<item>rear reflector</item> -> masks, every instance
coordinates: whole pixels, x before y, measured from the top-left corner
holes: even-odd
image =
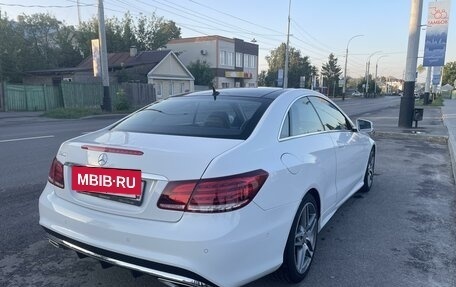
[[[54,158],[49,172],[48,181],[58,187],[63,188],[64,188],[64,167],[62,163],[57,160],[57,158]]]
[[[116,153],[120,154],[137,155],[143,155],[143,151],[125,149],[108,147],[94,146],[88,145],[85,145],[81,146],[82,149],[102,152]]]
[[[158,202],[158,208],[192,212],[202,212],[206,213],[223,212],[238,209],[250,203],[256,195],[268,177],[268,173],[263,170],[257,170],[250,172],[227,177],[189,181],[180,181],[168,183]]]

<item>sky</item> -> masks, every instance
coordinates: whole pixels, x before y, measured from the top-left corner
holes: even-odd
[[[309,56],[311,64],[319,68],[327,61],[330,53],[334,53],[343,69],[345,58],[345,52],[349,39],[357,35],[364,35],[351,40],[348,51],[347,75],[353,77],[364,76],[366,64],[370,55],[370,70],[372,75],[378,63],[378,76],[391,76],[402,79],[404,74],[408,41],[411,4],[412,0],[316,0],[312,1],[304,0],[233,0],[229,1],[209,0],[104,0],[105,17],[115,16],[121,18],[127,10],[134,16],[155,14],[175,22],[180,27],[182,37],[189,37],[209,35],[219,35],[231,38],[239,38],[249,42],[254,38],[259,46],[259,70],[267,70],[267,63],[265,57],[282,43],[286,42],[288,12],[291,1],[290,24],[290,46],[300,50],[303,56]],[[17,15],[47,12],[69,25],[78,25],[78,9],[76,3],[80,3],[80,15],[82,22],[97,15],[97,0],[10,0],[0,0],[0,10],[7,13],[9,18],[16,19]],[[456,12],[453,6],[450,15],[448,37],[445,62],[456,61]],[[421,31],[418,65],[422,63],[424,47],[425,26]],[[428,5],[433,0],[423,0],[422,23],[426,24]],[[418,81],[423,80],[425,76],[423,72]]]

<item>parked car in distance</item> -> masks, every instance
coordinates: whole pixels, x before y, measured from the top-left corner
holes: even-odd
[[[315,254],[318,233],[345,201],[358,191],[369,192],[373,182],[376,151],[375,143],[368,135],[373,129],[371,121],[359,119],[355,123],[325,95],[306,89],[241,88],[198,92],[169,98],[153,103],[105,128],[64,142],[59,149],[51,165],[48,181],[39,199],[39,223],[46,231],[53,246],[74,249],[80,256],[89,256],[106,263],[153,275],[169,286],[241,286],[274,271],[287,281],[293,283],[300,282],[308,273]]]
[[[358,91],[356,91],[352,93],[352,96],[362,96],[363,94]]]

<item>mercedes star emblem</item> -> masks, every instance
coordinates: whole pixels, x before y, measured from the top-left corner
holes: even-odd
[[[107,165],[106,164],[108,160],[108,157],[106,153],[103,153],[99,155],[98,160],[98,164],[101,166]]]

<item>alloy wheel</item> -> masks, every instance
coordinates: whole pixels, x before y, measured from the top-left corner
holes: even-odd
[[[307,202],[301,211],[301,212],[295,233],[294,247],[295,261],[296,270],[301,274],[305,273],[309,267],[313,257],[315,249],[318,227],[318,219],[317,215],[316,208],[311,202]]]

